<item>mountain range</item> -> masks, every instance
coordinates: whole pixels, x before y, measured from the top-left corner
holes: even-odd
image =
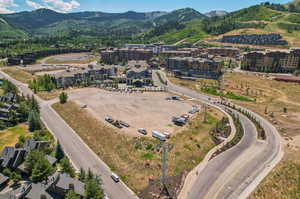
[[[60,13],[47,9],[40,9],[30,12],[26,11],[17,13],[0,15],[0,38],[8,39],[23,38],[34,36],[56,36],[65,35],[71,32],[76,32],[79,34],[93,36],[102,36],[116,34],[131,35],[141,33],[162,24],[173,22],[183,23],[191,20],[195,18],[203,18],[204,16],[195,10],[188,8],[182,9],[171,12],[162,12],[158,11],[152,12],[142,13],[130,11],[123,13],[86,12],[70,13]],[[7,34],[13,32],[15,34]]]
[[[187,42],[196,43],[204,38],[212,38],[226,34],[264,33],[277,32],[281,34],[289,41],[291,45],[300,45],[298,41],[300,37],[300,0],[296,0],[287,4],[277,4],[265,3],[253,6],[229,13],[222,11],[213,11],[203,14],[191,8],[186,8],[168,12],[154,11],[156,12],[138,12],[130,11],[122,13],[88,12],[66,13],[60,13],[47,9],[41,9],[10,14],[0,14],[0,41],[9,41],[17,39],[25,39],[44,36],[47,37],[67,36],[71,38],[79,37],[90,38],[109,38],[113,40],[132,39],[149,42],[162,41],[169,43]]]

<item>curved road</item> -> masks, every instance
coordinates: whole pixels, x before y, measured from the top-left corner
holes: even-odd
[[[179,198],[186,199],[195,199],[204,198],[208,199],[223,198],[246,198],[255,188],[259,183],[280,160],[283,154],[281,148],[280,137],[276,129],[267,121],[255,113],[251,113],[258,118],[266,132],[267,138],[265,141],[258,140],[255,126],[248,118],[236,112],[239,116],[246,134],[239,143],[234,147],[219,155],[210,161],[207,165],[198,175],[188,191],[180,194]],[[102,176],[104,189],[112,199],[137,199],[137,196],[123,183],[116,184],[111,180],[110,175],[111,171],[106,165],[81,139],[64,121],[51,107],[50,103],[37,97],[41,108],[41,115],[42,119],[48,128],[55,136],[59,140],[65,151],[77,168],[91,169],[95,173]],[[174,85],[169,82],[166,87],[169,91],[179,93],[206,103],[211,104],[208,96]],[[26,95],[33,95],[32,91],[26,85],[18,82],[1,71],[0,75],[15,84]],[[163,86],[160,82],[154,71],[153,76],[155,84]],[[162,78],[166,79],[165,74],[160,72]],[[223,106],[217,105],[219,108],[225,110]]]
[[[78,169],[82,168],[86,170],[91,169],[95,174],[100,175],[103,183],[103,187],[105,191],[111,199],[139,199],[123,182],[116,183],[110,178],[111,172],[107,165],[95,154],[73,130],[51,107],[50,101],[45,101],[36,96],[40,106],[41,113],[41,117],[44,123],[47,127],[55,136],[59,141],[62,146],[64,151],[68,156],[72,162],[74,166]],[[16,85],[19,89],[24,95],[33,95],[33,93],[27,86],[27,85],[15,80],[6,74],[0,71],[0,77],[7,79]]]
[[[179,196],[180,199],[220,199],[229,198],[233,199],[242,198],[247,198],[250,194],[262,180],[282,158],[283,154],[281,147],[281,138],[276,128],[263,118],[256,114],[244,108],[242,108],[252,113],[260,122],[263,128],[265,129],[267,138],[263,141],[257,139],[257,133],[256,128],[252,122],[246,117],[235,111],[236,114],[238,114],[244,130],[244,135],[240,142],[234,147],[224,152],[211,160],[204,169],[199,172],[198,176],[195,176],[196,180],[190,185],[187,179],[184,186],[188,186],[188,189],[182,189],[189,191],[181,192]],[[153,71],[153,77],[155,84],[166,87],[169,91],[177,93],[211,104],[210,97],[172,84],[161,71]],[[160,73],[161,78],[168,82],[167,86],[162,84],[156,72]],[[221,105],[216,105],[220,109],[226,109]]]

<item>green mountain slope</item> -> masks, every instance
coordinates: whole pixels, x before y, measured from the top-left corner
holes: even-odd
[[[155,23],[159,25],[160,24],[164,24],[170,22],[176,22],[180,23],[185,22],[198,18],[205,18],[206,16],[193,9],[189,8],[186,8],[182,9],[176,10],[172,12],[162,16],[155,19],[154,20]]]
[[[23,31],[19,29],[13,27],[7,23],[4,19],[0,18],[0,38],[2,38],[2,40],[9,40],[20,39],[24,39],[28,38],[28,34]]]
[[[60,13],[47,9],[40,9],[30,12],[23,12],[11,14],[0,15],[10,26],[18,28],[31,35],[36,36],[63,36],[68,35],[72,36],[76,35],[95,36],[101,36],[124,37],[130,36],[144,32],[158,25],[175,21],[181,23],[199,17],[203,17],[203,15],[192,9],[181,9],[169,13],[156,11],[157,12],[150,12],[142,13],[130,11],[123,13],[84,12],[72,13],[64,14],[66,13]]]

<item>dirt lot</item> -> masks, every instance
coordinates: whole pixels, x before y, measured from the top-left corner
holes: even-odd
[[[144,128],[148,131],[148,136],[150,136],[152,130],[164,131],[172,133],[176,132],[181,129],[174,126],[171,121],[173,116],[179,116],[186,113],[192,109],[193,104],[190,100],[174,101],[175,100],[169,101],[164,98],[171,96],[171,94],[158,92],[156,93],[149,92],[141,93],[122,93],[105,91],[100,89],[92,88],[86,88],[88,89],[83,89],[79,92],[75,92],[71,94],[71,98],[80,105],[86,104],[88,109],[96,118],[110,126],[110,124],[105,122],[105,117],[109,116],[116,120],[121,120],[131,125],[129,128],[124,128],[120,131],[127,133],[132,136],[138,136],[137,129]]]
[[[116,172],[129,187],[137,193],[143,190],[148,186],[151,179],[159,179],[161,168],[161,151],[157,149],[159,141],[146,136],[136,137],[129,136],[95,118],[91,112],[82,108],[71,99],[68,103],[63,105],[58,103],[53,105],[54,108],[62,117],[90,147],[112,170]],[[207,122],[203,122],[203,118],[202,114],[197,114],[193,120],[184,128],[180,132],[173,136],[168,140],[168,144],[172,147],[168,157],[168,174],[171,176],[176,176],[186,171],[192,170],[195,166],[199,164],[210,149],[214,147],[215,145],[210,136],[209,132],[224,115],[215,109],[209,108]],[[96,99],[100,105],[100,99]]]
[[[91,62],[99,60],[98,59],[98,57],[89,53],[73,53],[69,54],[65,54],[48,57],[39,61],[40,63],[51,64],[87,64]]]

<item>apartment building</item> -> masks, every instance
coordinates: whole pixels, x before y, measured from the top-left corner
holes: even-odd
[[[132,49],[130,48],[122,48],[118,49],[114,49],[103,51],[101,53],[101,61],[106,64],[115,64],[127,62],[131,60],[144,60],[149,61],[153,56],[153,52],[154,51],[145,49],[137,48]]]
[[[238,48],[222,47],[212,47],[212,48],[207,48],[208,54],[217,56],[228,57],[235,57],[239,55],[240,54],[240,50]]]
[[[217,60],[201,58],[185,57],[175,57],[167,59],[167,68],[166,68],[169,72],[173,73],[174,76],[181,77],[203,78],[214,79],[218,79],[221,74],[222,74],[221,70],[223,66],[223,62]]]
[[[96,80],[100,81],[105,80],[112,76],[115,76],[117,73],[117,67],[112,65],[110,66],[100,66],[96,65],[98,66],[91,66],[85,67],[78,69],[68,70],[52,75],[55,77],[58,87],[64,88],[76,85],[80,85],[82,82],[90,80],[90,81],[94,81]]]
[[[244,54],[242,61],[241,67],[244,71],[245,70],[260,72],[284,73],[291,73],[298,69],[300,69],[300,49],[291,49],[289,50],[271,50],[263,52],[256,52],[256,51]]]
[[[142,49],[151,50],[154,54],[158,54],[162,52],[167,51],[175,50],[178,48],[174,45],[166,45],[163,43],[154,43],[152,44],[125,44],[124,47],[130,49]]]

